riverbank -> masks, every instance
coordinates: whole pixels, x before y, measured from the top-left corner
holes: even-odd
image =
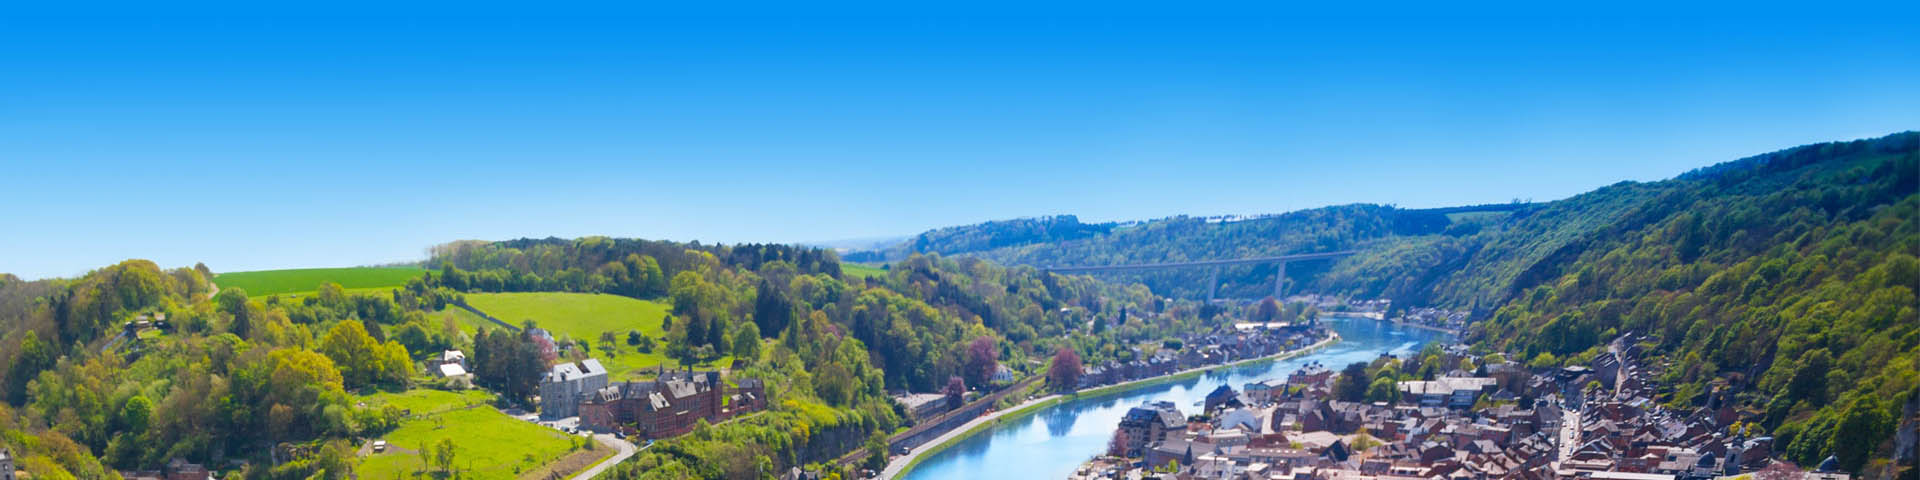
[[[1388,322],[1398,325],[1446,333],[1457,337],[1461,336],[1458,330],[1421,324],[1402,321],[1398,319],[1388,320]]]
[[[890,462],[877,478],[889,480],[904,477],[926,457],[944,450],[959,440],[999,424],[1004,420],[1013,420],[1027,417],[1045,408],[1067,400],[1095,399],[1151,386],[1193,378],[1214,370],[1281,361],[1318,351],[1339,341],[1341,336],[1334,332],[1327,338],[1306,347],[1272,355],[1205,367],[1199,367],[1161,376],[1130,381],[1067,394],[1055,394],[1030,400],[1012,408],[984,415],[930,441],[926,445]]]

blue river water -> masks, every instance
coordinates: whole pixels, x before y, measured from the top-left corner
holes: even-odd
[[[1173,401],[1186,414],[1196,413],[1196,402],[1223,383],[1237,390],[1248,382],[1281,377],[1312,361],[1336,370],[1350,363],[1370,361],[1384,353],[1402,355],[1420,350],[1427,342],[1451,338],[1448,334],[1366,318],[1322,318],[1322,322],[1340,334],[1343,340],[1314,353],[1282,361],[1248,365],[1208,373],[1199,378],[1142,388],[1112,396],[1067,402],[1047,408],[1033,416],[1006,422],[958,441],[953,446],[924,459],[903,480],[987,479],[998,480],[1029,479],[1046,480],[1063,479],[1081,464],[1103,451],[1126,410],[1150,401]]]

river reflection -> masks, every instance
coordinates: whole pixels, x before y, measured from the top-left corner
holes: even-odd
[[[1363,318],[1324,318],[1322,322],[1341,334],[1343,341],[1312,354],[1284,361],[1237,367],[1182,381],[1148,387],[1109,397],[1068,402],[1049,408],[1030,417],[1007,422],[977,434],[927,458],[904,478],[913,480],[978,479],[1063,479],[1078,465],[1103,451],[1120,419],[1129,408],[1151,401],[1172,401],[1185,413],[1193,414],[1204,395],[1223,383],[1239,389],[1247,382],[1280,377],[1314,361],[1336,370],[1351,362],[1370,361],[1384,352],[1401,355],[1419,350],[1427,342],[1448,337],[1443,333]]]

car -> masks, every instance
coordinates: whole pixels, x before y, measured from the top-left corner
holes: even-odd
[[[373,442],[372,449],[373,452],[378,453],[384,452],[387,448],[387,442],[383,440],[377,440]]]

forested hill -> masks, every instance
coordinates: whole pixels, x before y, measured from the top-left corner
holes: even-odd
[[[1523,203],[1443,209],[1414,210],[1376,205],[1345,205],[1251,218],[1207,218],[1182,216],[1127,224],[1084,224],[1071,215],[1002,221],[933,230],[883,252],[857,252],[847,256],[852,261],[895,260],[917,253],[972,256],[1006,264],[1045,266],[1078,266],[1241,258],[1357,248],[1388,237],[1444,234],[1449,232],[1450,217],[1474,218],[1527,208]],[[1192,298],[1206,294],[1203,269],[1114,276],[1110,280],[1145,283],[1158,293]],[[1222,272],[1224,295],[1255,297],[1271,292],[1272,265],[1231,267]],[[1310,279],[1327,265],[1306,265],[1289,273],[1300,279]]]
[[[1663,401],[1676,406],[1705,404],[1715,388],[1726,389],[1739,407],[1764,412],[1761,430],[1772,433],[1786,457],[1808,466],[1833,453],[1848,470],[1857,471],[1871,459],[1889,457],[1894,423],[1905,400],[1920,394],[1920,322],[1915,294],[1920,286],[1920,158],[1920,134],[1909,132],[1878,139],[1806,146],[1696,170],[1675,179],[1615,192],[1636,199],[1585,234],[1571,237],[1540,260],[1524,264],[1510,284],[1511,299],[1471,334],[1486,345],[1551,363],[1557,359],[1580,363],[1621,332],[1651,334],[1647,351],[1660,352],[1669,365],[1662,380],[1675,388]],[[1518,229],[1479,245],[1472,262],[1516,248],[1531,230]]]
[[[852,252],[845,257],[852,261],[895,260],[916,253],[972,256],[1012,265],[1075,266],[1227,259],[1351,249],[1362,253],[1336,262],[1306,262],[1288,265],[1289,293],[1306,291],[1392,299],[1399,305],[1471,309],[1484,318],[1518,292],[1561,273],[1563,267],[1599,240],[1660,219],[1682,197],[1714,194],[1701,189],[1709,185],[1787,181],[1786,173],[1803,168],[1824,170],[1912,150],[1916,134],[1908,132],[1878,139],[1800,147],[1701,168],[1666,181],[1618,183],[1559,201],[1419,209],[1364,204],[1333,206],[1251,218],[1176,217],[1133,223],[1083,224],[1072,215],[991,222],[929,231],[882,252]],[[1109,280],[1144,283],[1158,293],[1191,298],[1207,294],[1205,269],[1187,269],[1128,274],[1104,274]],[[1271,293],[1274,265],[1224,267],[1219,295],[1254,299]]]
[[[1669,366],[1661,380],[1675,388],[1659,400],[1675,406],[1703,405],[1717,388],[1739,407],[1763,414],[1756,431],[1772,434],[1787,457],[1808,466],[1833,453],[1853,472],[1891,454],[1891,433],[1903,402],[1920,394],[1920,316],[1915,315],[1920,281],[1920,133],[1904,132],[1875,139],[1808,145],[1714,165],[1659,182],[1623,182],[1569,198],[1545,203],[1472,211],[1417,211],[1367,205],[1331,207],[1233,223],[1181,218],[1113,228],[1107,233],[1067,242],[1036,243],[964,253],[1005,262],[1044,265],[1088,265],[1229,258],[1353,248],[1361,253],[1324,266],[1294,265],[1289,271],[1302,290],[1395,300],[1395,305],[1471,308],[1481,320],[1467,335],[1484,348],[1521,354],[1537,365],[1580,364],[1602,351],[1606,342],[1626,332],[1640,333]],[[1256,297],[1270,292],[1271,266],[1225,270],[1222,293]],[[1204,271],[1150,274],[1138,278],[1157,292],[1204,293]]]

